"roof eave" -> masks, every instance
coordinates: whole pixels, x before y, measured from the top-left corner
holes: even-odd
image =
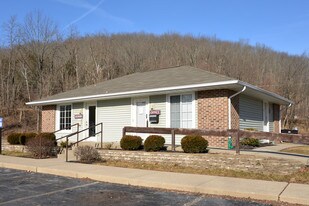
[[[239,80],[227,80],[229,81],[224,81],[209,83],[196,84],[179,86],[169,87],[159,88],[140,90],[131,91],[106,94],[93,95],[76,97],[69,98],[65,98],[50,100],[37,101],[27,102],[26,105],[33,106],[38,106],[56,104],[67,102],[71,102],[84,101],[113,98],[125,97],[129,96],[145,94],[150,93],[160,92],[179,91],[188,89],[197,90],[200,88],[202,88],[220,86],[237,84]]]
[[[268,96],[270,96],[279,100],[285,105],[289,105],[294,104],[294,102],[277,94],[266,90],[256,86],[250,84],[245,82],[239,81],[238,80],[238,84],[243,85],[241,86],[246,86],[246,87],[259,92],[264,94]]]
[[[245,86],[253,90],[264,94],[265,95],[272,97],[279,100],[285,105],[293,104],[293,101],[292,101],[272,92],[263,89],[245,82],[237,80],[229,80],[227,81],[223,81],[210,83],[196,84],[187,85],[171,87],[158,88],[141,90],[130,91],[126,92],[122,92],[106,94],[93,95],[76,97],[68,98],[64,98],[51,100],[35,101],[26,103],[26,105],[33,106],[38,106],[64,103],[86,101],[103,99],[122,98],[140,95],[146,95],[152,93],[165,93],[179,91],[192,90],[196,91],[200,89],[207,88],[214,88],[217,86],[221,86],[236,85]]]

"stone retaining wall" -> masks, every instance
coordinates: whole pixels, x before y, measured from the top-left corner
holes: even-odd
[[[143,162],[157,164],[165,164],[190,167],[199,169],[216,168],[229,169],[241,171],[249,171],[262,173],[269,174],[275,173],[284,174],[290,174],[296,171],[301,168],[303,164],[299,162],[290,160],[273,158],[250,155],[219,154],[191,154],[172,152],[154,152],[134,151],[112,150],[98,150],[103,159],[107,160],[139,162]]]
[[[2,147],[2,151],[11,151],[24,152],[28,152],[27,148],[25,147],[27,146],[21,145],[17,145],[3,144]]]

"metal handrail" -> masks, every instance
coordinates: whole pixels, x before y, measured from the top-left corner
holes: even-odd
[[[73,136],[87,130],[94,127],[98,126],[98,125],[102,123],[97,123],[99,124],[93,125],[91,126],[82,130],[77,131],[64,136],[61,136],[63,137],[56,139],[58,140],[69,137]]]
[[[101,125],[101,131],[94,134],[94,135],[101,134],[101,150],[103,147],[103,123],[102,122],[95,125],[93,125],[85,129],[69,134],[61,138],[62,140],[62,138],[66,138],[66,162],[68,162],[68,151],[69,137],[73,136],[74,135],[78,134],[82,132],[90,129],[91,128],[95,127],[99,125]],[[77,139],[77,141],[73,143],[70,144],[70,146],[72,146],[76,144],[78,145],[78,143],[87,139],[91,137],[92,136],[89,136],[80,140]]]
[[[77,125],[79,128],[79,123],[78,123],[71,125],[62,129],[57,130],[52,133],[56,133],[63,130],[70,129],[75,126]]]
[[[75,144],[79,144],[78,143],[83,141],[91,137],[92,137],[94,136],[89,136],[85,138],[84,138],[73,143],[70,143],[70,146],[74,146]],[[101,131],[94,134],[95,135],[102,133],[101,132]]]

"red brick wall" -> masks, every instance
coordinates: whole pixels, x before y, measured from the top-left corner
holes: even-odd
[[[228,97],[232,91],[224,89],[225,90],[216,90],[198,91],[198,129],[207,129],[224,130],[228,129]],[[227,140],[228,141],[227,137],[211,136],[203,137],[208,140],[210,147],[216,147],[227,148],[228,146]]]
[[[227,149],[228,147],[228,138],[223,136],[203,136],[208,142],[209,147],[222,148],[223,148]]]
[[[42,107],[42,124],[41,126],[42,132],[53,132],[55,131],[55,127],[56,111],[56,105],[47,105]]]
[[[276,104],[273,104],[273,111],[274,127],[274,131],[272,132],[279,133],[282,131],[279,131],[280,127],[279,125],[280,123],[280,105]]]
[[[229,90],[210,90],[206,91],[199,91],[198,94],[198,128],[201,129],[212,129],[223,130],[228,129],[228,100]]]

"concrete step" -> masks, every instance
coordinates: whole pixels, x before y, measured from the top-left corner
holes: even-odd
[[[75,156],[74,155],[74,147],[73,149],[69,149],[68,152],[68,160],[71,161],[75,161],[77,160]],[[58,153],[57,158],[65,161],[66,159],[66,150],[64,149],[61,154],[59,154]]]
[[[97,142],[90,142],[84,141],[86,142],[80,142],[78,145],[78,146],[86,146],[86,145],[89,146],[96,147],[100,144]],[[73,146],[76,147],[77,147],[77,145],[75,145]]]

